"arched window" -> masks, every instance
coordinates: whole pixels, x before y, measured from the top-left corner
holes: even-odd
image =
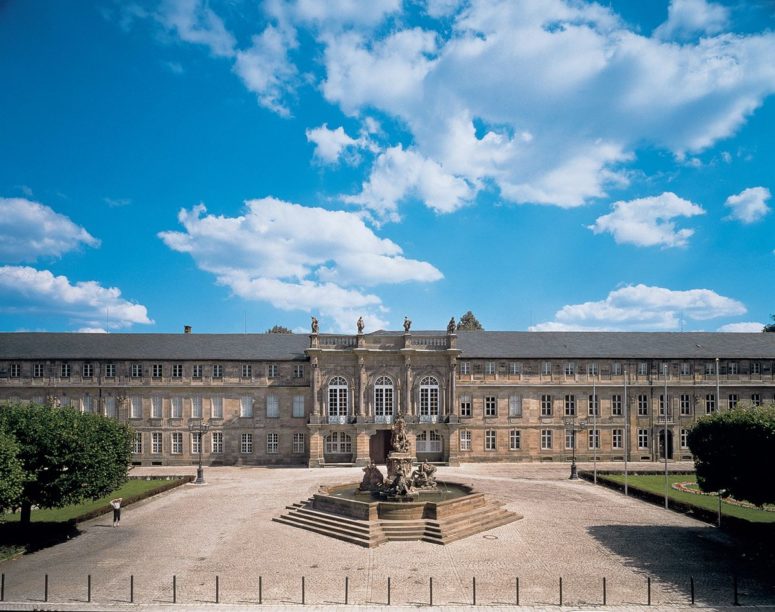
[[[420,422],[436,422],[439,412],[439,385],[437,379],[431,376],[426,376],[420,380]]]
[[[348,413],[348,387],[347,382],[342,376],[336,376],[329,381],[328,392],[328,411],[329,421],[344,422]]]
[[[351,436],[343,432],[333,432],[325,438],[325,454],[352,454],[352,443]]]
[[[376,380],[374,388],[375,421],[388,423],[392,421],[394,397],[394,389],[392,380],[388,377],[382,376]]]

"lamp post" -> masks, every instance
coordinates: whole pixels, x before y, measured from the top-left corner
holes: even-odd
[[[194,484],[205,484],[202,461],[203,442],[204,434],[209,430],[210,426],[208,423],[204,423],[201,418],[190,422],[188,427],[192,435],[198,434],[198,460],[197,475]]]
[[[669,509],[669,488],[668,465],[668,365],[663,363],[664,383],[664,392],[662,405],[664,422],[663,420],[663,435],[664,470],[665,480],[665,497],[664,501],[665,505],[665,509]]]
[[[569,479],[574,480],[578,479],[576,460],[576,437],[575,414],[575,410],[573,415],[564,417],[564,422],[566,430],[570,429],[572,437],[572,457],[571,470]]]

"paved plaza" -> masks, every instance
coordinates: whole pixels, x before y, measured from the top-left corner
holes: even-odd
[[[607,604],[613,609],[646,609],[648,577],[651,581],[651,607],[688,608],[690,577],[694,577],[697,605],[718,608],[733,604],[733,576],[737,576],[740,602],[745,605],[775,605],[775,577],[771,567],[757,567],[736,552],[732,538],[703,523],[583,481],[569,481],[567,464],[469,464],[456,468],[439,467],[438,478],[473,484],[477,489],[506,503],[506,508],[523,515],[524,519],[443,547],[421,542],[391,542],[370,550],[271,521],[288,505],[311,496],[319,485],[360,481],[363,472],[356,468],[319,469],[243,467],[207,468],[205,486],[187,485],[123,509],[121,526],[113,529],[110,514],[79,525],[82,534],[65,543],[0,564],[5,577],[5,600],[0,609],[86,609],[129,608],[130,575],[134,582],[134,603],[144,609],[172,607],[174,575],[176,582],[176,609],[212,609],[215,601],[215,576],[219,576],[219,600],[225,607],[237,609],[259,604],[259,579],[263,607],[294,606],[302,603],[302,576],[306,605],[320,608],[345,607],[345,577],[348,581],[348,610],[386,605],[390,577],[392,606],[417,607],[430,604],[429,578],[433,578],[433,605],[443,607],[473,604],[472,578],[476,578],[477,605],[504,608],[516,604],[518,577],[520,605],[540,609],[558,606],[560,577],[565,607],[602,606],[605,577]],[[134,474],[192,473],[190,468],[136,468]],[[92,579],[92,604],[87,603],[87,577]],[[49,578],[48,604],[44,603],[44,574]]]

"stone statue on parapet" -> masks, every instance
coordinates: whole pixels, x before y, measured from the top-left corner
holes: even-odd
[[[358,490],[365,491],[378,491],[382,489],[384,480],[384,477],[372,459],[370,463],[363,468],[364,475],[361,483]]]
[[[401,413],[399,412],[398,416],[393,426],[391,440],[391,444],[394,451],[400,453],[405,453],[409,452],[409,443],[405,429],[405,421]]]
[[[319,328],[318,320],[315,316],[311,316],[311,330],[312,334],[318,334]]]
[[[410,330],[412,322],[406,315],[403,324],[405,334],[406,332],[407,334]]]
[[[357,328],[358,334],[362,334],[364,330],[364,322],[362,317],[359,317],[356,324]]]
[[[450,320],[447,327],[447,334],[451,334],[455,333],[456,329],[456,324],[454,316],[450,319]]]

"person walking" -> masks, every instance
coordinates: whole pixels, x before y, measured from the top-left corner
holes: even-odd
[[[117,527],[120,525],[121,507],[122,498],[117,498],[110,501],[110,505],[112,506],[113,510],[113,527]]]

